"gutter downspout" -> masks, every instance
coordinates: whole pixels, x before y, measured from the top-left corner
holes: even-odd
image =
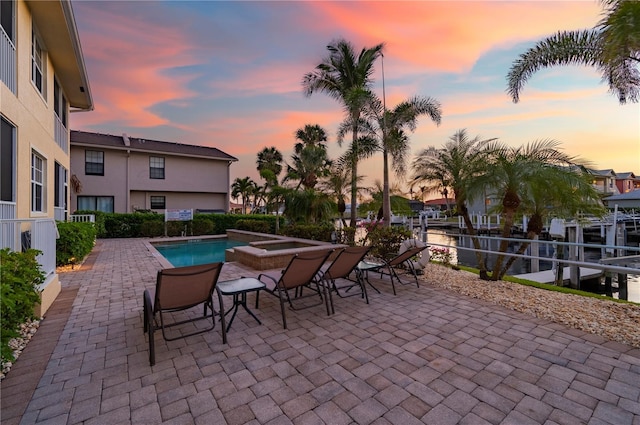
[[[125,185],[126,197],[125,199],[126,203],[126,211],[131,213],[130,190],[130,149],[127,149],[126,165],[125,178]],[[130,140],[126,133],[123,133],[123,141],[125,146],[130,147]]]

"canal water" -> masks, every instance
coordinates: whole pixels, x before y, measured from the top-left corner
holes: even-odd
[[[453,264],[458,264],[477,268],[478,265],[474,251],[455,248],[472,248],[471,240],[467,236],[448,232],[440,229],[428,229],[426,233],[426,242],[430,244],[434,247],[449,247]],[[628,291],[628,300],[633,302],[640,303],[640,275],[628,275],[627,281]],[[553,264],[551,260],[555,254],[552,244],[540,243],[539,256],[550,258],[550,260],[540,260],[540,271],[552,269]],[[518,258],[509,269],[507,274],[512,275],[522,274],[531,272],[531,267],[530,260]],[[585,262],[598,262],[601,257],[600,250],[591,250],[587,249],[585,252]],[[480,241],[483,249],[497,251],[499,242],[498,240],[489,240],[485,239]],[[495,255],[487,255],[487,265],[489,270],[495,260]],[[514,242],[509,248],[509,252],[515,252],[517,247]],[[617,284],[617,275],[614,273],[614,288]],[[618,298],[618,292],[613,293],[614,298]],[[483,257],[486,256],[483,252]]]

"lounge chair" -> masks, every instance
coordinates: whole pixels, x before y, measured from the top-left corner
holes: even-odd
[[[328,297],[327,302],[330,304],[331,314],[335,313],[332,296],[332,292],[335,292],[339,297],[344,298],[356,295],[361,295],[369,304],[365,283],[357,269],[356,268],[369,251],[371,247],[363,246],[356,247],[348,247],[341,250],[331,264],[327,267],[323,267],[319,273],[319,279],[326,288]],[[353,288],[357,287],[361,290],[346,294]],[[352,273],[355,274],[355,280],[350,278]]]
[[[210,331],[215,328],[215,315],[220,316],[223,343],[226,343],[226,333],[224,315],[215,311],[213,304],[213,292],[217,283],[223,263],[219,262],[208,264],[165,269],[158,271],[156,283],[155,294],[148,289],[144,291],[144,332],[149,334],[149,360],[152,367],[155,363],[155,356],[154,333],[155,329],[161,329],[163,337],[166,341],[170,341]],[[190,333],[176,333],[176,336],[167,336],[166,328],[207,319],[211,319],[211,326],[204,329],[200,329]],[[204,310],[203,315],[193,318],[165,323],[165,313],[187,310],[202,304]]]
[[[394,295],[396,295],[395,280],[404,285],[412,283],[410,282],[403,282],[400,278],[399,273],[411,275],[418,288],[419,286],[416,270],[412,258],[427,248],[426,244],[425,246],[418,246],[410,248],[403,252],[398,254],[392,258],[383,261],[379,263],[374,263],[365,261],[361,261],[358,266],[358,270],[365,275],[371,272],[379,272],[381,276],[387,274],[390,278]]]
[[[285,269],[276,275],[265,273],[261,273],[257,278],[266,285],[264,291],[279,298],[284,329],[287,329],[287,325],[285,313],[285,300],[292,310],[297,310],[314,306],[324,302],[327,306],[327,314],[329,314],[329,308],[323,297],[324,287],[320,284],[316,276],[324,263],[333,251],[307,253],[294,255]],[[302,306],[299,305],[295,306],[292,300],[292,295],[295,300],[312,296],[319,296],[319,302]],[[302,288],[310,288],[313,293],[306,295],[302,294]],[[256,300],[256,308],[258,308],[259,298],[257,295]],[[294,294],[289,293],[293,290]]]

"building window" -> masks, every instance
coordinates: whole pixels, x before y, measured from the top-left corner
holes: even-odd
[[[153,209],[165,209],[165,204],[166,206],[165,200],[165,196],[150,196],[150,208]]]
[[[150,179],[165,179],[165,159],[161,157],[150,157]]]
[[[14,14],[15,2],[12,0],[7,1],[3,0],[0,3],[0,25],[8,37],[13,43],[14,40]]]
[[[57,80],[57,78],[54,82],[54,111],[56,115],[60,120],[65,128],[67,128],[68,114],[67,101]]]
[[[99,211],[109,213],[114,213],[114,196],[78,196],[77,201],[77,209],[80,211]]]
[[[31,199],[31,212],[44,212],[45,189],[44,180],[46,173],[46,160],[35,152],[32,152],[31,179],[32,198]]]
[[[67,170],[62,165],[57,162],[55,162],[54,178],[55,180],[54,207],[66,209],[67,190]]]
[[[46,58],[42,43],[41,43],[35,31],[32,31],[32,82],[44,98],[46,94],[46,68],[45,70]]]
[[[16,178],[15,173],[15,127],[2,117],[0,125],[0,201],[11,202],[15,202],[14,194],[15,192],[15,182]]]
[[[99,151],[85,150],[85,175],[97,175],[104,176],[104,152]]]

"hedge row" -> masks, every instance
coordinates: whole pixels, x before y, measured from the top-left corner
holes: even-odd
[[[171,221],[166,223],[166,236],[191,236],[225,234],[227,229],[237,229],[255,231],[266,233],[275,233],[276,216],[270,215],[210,214],[195,214],[192,221]],[[165,235],[165,226],[164,215],[155,213],[108,213],[89,211],[79,211],[75,214],[93,214],[96,218],[95,226],[98,238],[124,238],[147,237],[157,237]]]

